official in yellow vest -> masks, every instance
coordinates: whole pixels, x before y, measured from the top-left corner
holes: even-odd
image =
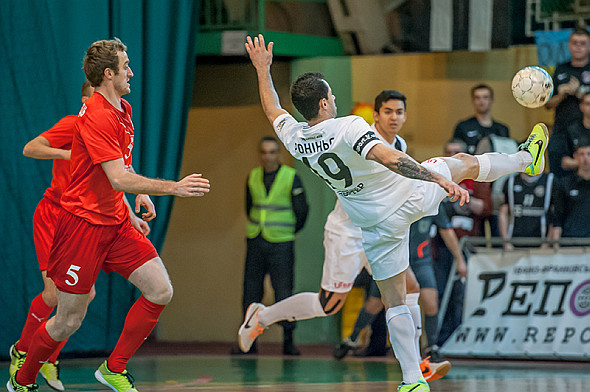
[[[264,294],[264,277],[269,274],[277,302],[292,295],[294,262],[294,243],[295,233],[303,227],[308,213],[308,208],[302,184],[294,169],[280,163],[280,146],[278,140],[273,137],[264,137],[260,142],[259,147],[261,166],[252,170],[248,178],[246,190],[247,236],[247,250],[245,266],[243,294],[243,309],[244,313],[250,303],[261,302]],[[283,355],[300,355],[293,341],[294,322],[282,322],[283,330]],[[254,345],[249,353],[256,353],[258,348]],[[242,353],[237,346],[232,352],[237,354]]]

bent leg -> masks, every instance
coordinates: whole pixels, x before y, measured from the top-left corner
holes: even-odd
[[[65,340],[79,328],[86,313],[88,302],[88,294],[73,294],[62,292],[58,290],[57,295],[58,306],[56,315],[40,326],[31,339],[30,348],[23,366],[17,372],[16,379],[19,384],[24,385],[35,383],[37,375],[41,367],[50,357],[59,346],[61,341]]]
[[[452,157],[443,157],[449,168],[454,182],[459,183],[465,179],[472,179],[481,182],[492,182],[505,175],[517,172],[522,172],[532,163],[532,157],[530,153],[526,151],[520,151],[514,154],[496,153],[487,153],[475,156],[463,153],[457,154]]]
[[[157,323],[160,315],[164,308],[171,300],[173,291],[168,274],[160,258],[156,257],[147,262],[131,273],[128,280],[140,290],[142,294],[128,312],[122,333],[113,351],[107,361],[108,369],[113,372],[122,373],[125,369],[128,361],[149,335]]]

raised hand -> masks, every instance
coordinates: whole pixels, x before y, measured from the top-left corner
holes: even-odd
[[[272,63],[273,54],[272,52],[274,43],[270,42],[266,48],[265,43],[263,35],[259,34],[258,36],[253,39],[249,36],[247,37],[247,41],[245,44],[246,50],[248,53],[252,63],[256,69],[263,68],[269,68]]]
[[[177,196],[184,197],[194,197],[203,196],[209,192],[210,186],[208,179],[202,178],[202,174],[192,174],[185,177],[176,183],[176,185],[173,194]]]

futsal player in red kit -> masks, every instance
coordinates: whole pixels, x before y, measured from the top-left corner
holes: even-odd
[[[9,370],[11,374],[21,367],[26,357],[30,341],[34,333],[49,316],[57,304],[55,283],[47,276],[47,266],[54,235],[56,222],[61,209],[60,202],[61,195],[70,182],[70,159],[73,131],[78,115],[67,115],[49,129],[27,143],[23,150],[23,155],[37,159],[53,159],[53,165],[51,186],[47,190],[35,210],[33,221],[34,242],[38,261],[44,284],[44,289],[31,303],[25,324],[18,341],[9,350],[11,362]],[[47,382],[49,386],[56,390],[61,391],[65,389],[63,384],[59,377],[60,371],[58,357],[61,350],[68,340],[64,340],[50,358],[41,368],[39,372]],[[147,236],[151,230],[147,222],[139,218],[132,212],[131,207],[125,199],[127,206],[130,210],[130,221],[135,228]],[[86,80],[82,86],[82,104],[86,101],[95,90]],[[89,302],[94,298],[94,286],[90,293]],[[145,219],[150,220],[151,216]]]
[[[120,339],[109,357],[94,374],[98,381],[116,391],[136,391],[126,367],[128,361],[154,328],[162,311],[172,296],[172,287],[163,263],[150,241],[131,224],[124,200],[124,192],[137,193],[136,204],[144,207],[148,216],[155,214],[153,203],[146,195],[173,195],[187,197],[202,196],[209,191],[209,182],[199,174],[192,174],[177,182],[147,178],[134,173],[131,165],[134,136],[131,106],[121,96],[130,93],[129,79],[133,76],[124,44],[117,38],[94,42],[87,51],[83,66],[86,77],[96,91],[81,108],[74,131],[71,154],[71,182],[62,195],[60,212],[49,259],[47,274],[53,281],[57,289],[57,314],[40,326],[32,337],[25,362],[11,377],[7,384],[8,391],[29,392],[38,390],[35,380],[41,366],[66,339],[79,328],[87,310],[89,294],[100,270],[119,272],[143,293],[128,312]]]

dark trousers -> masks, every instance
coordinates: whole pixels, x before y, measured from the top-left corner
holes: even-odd
[[[244,278],[243,291],[243,312],[245,313],[248,306],[253,302],[261,302],[264,295],[264,279],[267,273],[270,275],[271,282],[275,296],[275,303],[292,295],[294,276],[294,241],[276,243],[272,243],[265,240],[262,235],[258,235],[255,239],[247,239],[247,249]],[[292,337],[295,326],[295,322],[280,321],[284,331],[284,339],[292,342]]]
[[[446,313],[443,319],[439,334],[438,345],[442,346],[455,330],[460,325],[462,321],[463,305],[465,286],[460,280],[456,280],[451,289],[451,293]],[[450,270],[454,260],[453,256],[446,247],[440,247],[437,251],[438,255],[433,265],[437,282],[439,297],[439,306],[443,297],[449,275]]]

